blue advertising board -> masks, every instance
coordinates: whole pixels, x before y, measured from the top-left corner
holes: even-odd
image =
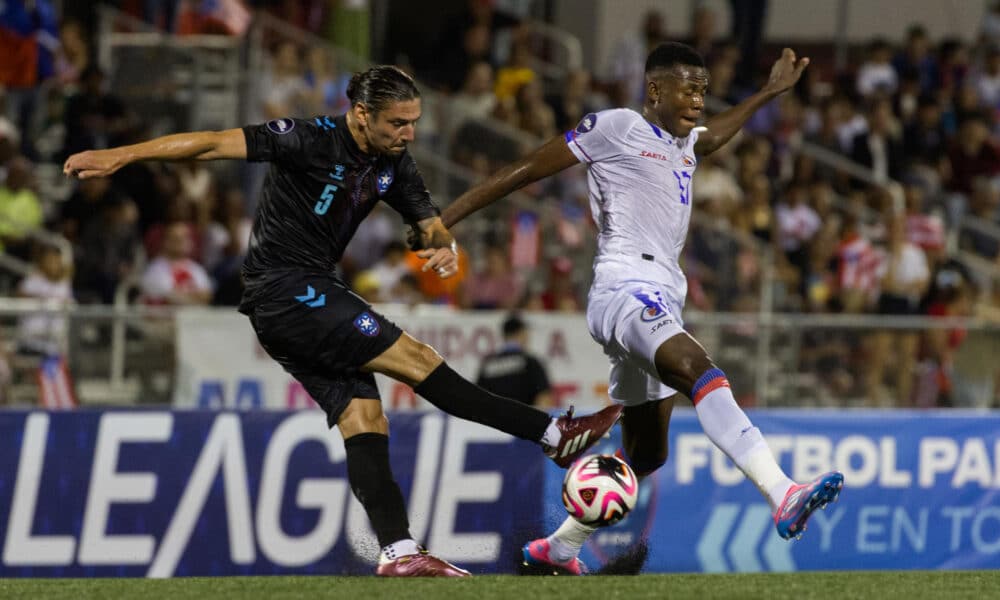
[[[840,411],[836,412],[762,411],[751,414],[788,475],[801,482],[836,467],[845,473],[845,487],[839,502],[814,515],[802,540],[787,542],[775,534],[770,506],[725,456],[705,437],[692,410],[675,414],[670,427],[670,457],[666,465],[641,485],[638,507],[625,522],[594,534],[581,556],[592,569],[632,547],[643,534],[649,541],[645,572],[744,572],[814,570],[925,569],[1000,569],[1000,415],[994,413]],[[556,498],[561,470],[550,467],[547,496]],[[550,528],[564,517],[555,506],[547,506],[545,524]],[[614,450],[613,442],[598,448]]]
[[[361,506],[353,497],[347,481],[344,447],[339,434],[326,428],[324,415],[317,411],[285,412],[83,412],[69,413],[0,413],[0,576],[168,576],[290,573],[371,574],[379,550]],[[546,460],[536,446],[480,426],[433,413],[392,416],[391,464],[409,505],[411,532],[439,554],[483,573],[513,569],[521,523],[537,521]]]
[[[84,411],[68,413],[0,412],[0,576],[172,576],[299,573],[371,574],[378,549],[362,508],[352,495],[347,480],[343,443],[318,412]],[[788,543],[775,535],[768,505],[732,464],[704,437],[692,410],[673,415],[668,464],[641,485],[639,506],[622,524],[596,532],[581,556],[594,569],[633,547],[641,537],[650,540],[645,572],[701,572],[878,569],[1000,568],[1000,420],[998,413],[832,412],[759,412],[751,414],[789,475],[801,481],[834,467],[846,472],[842,501],[815,515],[803,540]],[[391,415],[393,469],[408,502],[412,533],[436,553],[478,573],[515,572],[521,544],[550,530],[565,517],[558,495],[563,473],[534,446],[486,428],[434,412]],[[617,432],[597,448],[611,452],[617,445]]]

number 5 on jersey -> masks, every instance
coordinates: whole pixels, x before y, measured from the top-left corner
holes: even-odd
[[[687,205],[691,202],[689,197],[691,176],[687,171],[678,171],[674,170],[673,174],[677,181],[680,193],[680,199],[682,204]]]
[[[334,192],[338,190],[338,186],[331,184],[327,184],[322,193],[314,208],[314,212],[318,215],[325,215],[327,212],[334,197]]]

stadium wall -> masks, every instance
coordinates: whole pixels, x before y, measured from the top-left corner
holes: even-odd
[[[145,577],[259,574],[370,574],[377,551],[363,511],[348,489],[343,444],[314,411],[82,411],[58,413],[9,411],[0,415],[0,577],[124,576]],[[644,485],[636,511],[621,525],[599,532],[585,549],[584,558],[594,568],[647,537],[650,549],[645,572],[727,572],[862,569],[1000,569],[1000,415],[995,413],[875,412],[760,412],[750,415],[766,434],[786,471],[799,480],[834,467],[844,471],[847,485],[839,503],[814,516],[804,540],[788,543],[774,533],[768,508],[754,489],[702,435],[693,412],[680,411],[671,426],[671,461]],[[478,573],[515,572],[521,544],[564,518],[558,491],[563,471],[545,459],[534,445],[430,411],[391,415],[393,467],[408,502],[413,534],[435,552]],[[610,439],[597,449],[610,452],[619,441]]]

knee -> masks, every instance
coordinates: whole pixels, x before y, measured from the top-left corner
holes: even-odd
[[[388,420],[384,414],[380,401],[372,399],[353,399],[340,417],[337,424],[342,436],[346,439],[356,435],[367,433],[375,433],[388,435],[389,429]]]
[[[654,452],[643,452],[631,457],[629,463],[637,477],[645,477],[651,474],[664,465],[668,457],[668,449],[665,447]]]
[[[441,355],[430,345],[420,342],[416,342],[410,350],[408,354],[413,368],[417,371],[415,381],[421,381],[443,362]]]

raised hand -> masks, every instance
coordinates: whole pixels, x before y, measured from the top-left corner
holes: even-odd
[[[807,56],[797,60],[795,52],[789,48],[784,48],[781,57],[774,63],[767,83],[764,87],[763,91],[776,95],[784,92],[794,86],[811,60]]]

